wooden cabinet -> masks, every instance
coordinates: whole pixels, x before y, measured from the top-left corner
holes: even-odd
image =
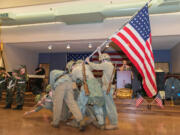
[[[50,65],[45,63],[39,63],[43,65],[42,66],[45,70],[45,78],[43,84],[43,88],[45,89],[48,84],[49,80],[49,75],[50,69]]]

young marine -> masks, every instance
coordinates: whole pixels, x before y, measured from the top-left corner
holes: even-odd
[[[25,116],[35,112],[39,112],[40,110],[44,108],[49,110],[52,111],[53,109],[53,108],[52,93],[50,85],[48,85],[46,89],[46,93],[48,93],[44,95],[38,102],[35,106],[35,109],[34,109],[30,111],[25,112],[24,115]]]
[[[21,110],[23,109],[24,99],[24,93],[26,89],[26,83],[27,79],[26,66],[22,65],[21,66],[19,70],[19,74],[16,76],[15,77],[17,80],[16,91],[17,89],[16,98],[16,102],[17,106],[13,109],[16,110]]]
[[[70,75],[65,72],[61,70],[54,70],[50,72],[50,82],[53,93],[53,120],[51,123],[52,126],[56,128],[60,127],[59,126],[59,122],[61,121],[61,117],[63,108],[63,104],[64,102],[67,106],[69,110],[73,115],[78,122],[79,127],[80,131],[83,131],[84,129],[84,124],[83,117],[79,108],[76,101],[74,99],[73,91],[72,84],[73,86],[72,80],[70,77]]]
[[[6,89],[6,75],[5,68],[1,67],[0,68],[0,100],[2,97],[2,91]]]
[[[78,105],[83,115],[84,116],[85,116],[87,111],[90,112],[89,110],[89,106],[91,106],[91,110],[92,110],[97,121],[97,124],[95,125],[97,128],[104,129],[104,118],[103,109],[104,101],[103,92],[101,88],[100,84],[96,78],[94,76],[89,66],[89,65],[83,63],[85,62],[81,60],[79,60],[75,63],[68,67],[71,72],[72,70],[71,75],[72,81],[77,82],[75,81],[80,80],[83,82],[82,84],[80,93],[77,101],[78,103]],[[87,86],[89,91],[89,95],[87,97],[87,92],[84,87],[85,86],[85,82],[87,82]],[[93,117],[88,117],[90,121],[94,121]],[[84,64],[84,66],[82,65]]]
[[[18,70],[14,70],[12,73],[12,75],[9,75],[7,72],[7,82],[6,97],[6,107],[5,105],[4,109],[11,109],[11,106],[13,102],[13,97],[15,90],[16,80],[15,76],[17,76],[18,72]]]
[[[105,126],[105,129],[109,130],[110,129],[117,129],[118,127],[118,121],[117,110],[113,100],[112,89],[107,95],[107,90],[110,82],[112,81],[111,78],[111,77],[113,74],[114,67],[111,61],[110,60],[110,56],[106,53],[101,54],[100,49],[101,48],[97,48],[100,50],[98,50],[99,56],[99,60],[102,62],[99,64],[95,64],[97,63],[90,62],[89,58],[86,59],[86,61],[89,65],[92,68],[96,70],[101,70],[103,71],[102,82],[102,88],[104,92],[105,105],[104,106],[104,112],[108,117],[110,121],[110,124]]]

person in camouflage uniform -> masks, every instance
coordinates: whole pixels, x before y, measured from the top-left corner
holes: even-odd
[[[13,109],[16,110],[21,110],[23,109],[24,99],[24,95],[26,88],[27,75],[26,72],[26,67],[22,65],[19,70],[19,74],[16,76],[14,77],[17,79],[16,88],[16,102],[17,106]]]
[[[92,62],[89,61],[89,58],[86,59],[86,62],[88,62],[89,66],[94,69],[97,70],[101,70],[103,71],[102,82],[102,88],[104,92],[105,103],[104,108],[104,112],[108,117],[110,121],[110,125],[106,125],[105,128],[106,129],[117,129],[118,127],[118,121],[117,110],[113,100],[113,93],[112,88],[109,94],[107,95],[106,93],[108,88],[109,82],[113,81],[109,79],[111,79],[111,76],[113,72],[114,67],[111,61],[110,60],[110,56],[107,54],[106,53],[102,54],[101,53],[99,48],[99,58],[100,56],[99,60],[102,62],[100,64],[96,64]]]
[[[43,109],[46,109],[51,111],[52,113],[53,111],[53,103],[52,96],[52,92],[50,84],[46,87],[46,93],[42,98],[41,95],[37,95],[35,99],[35,100],[37,103],[33,108],[33,109],[24,113],[24,116],[30,115],[31,113],[38,112]],[[62,111],[60,120],[63,121],[67,121],[71,116],[72,115],[68,112],[68,108],[67,105],[63,103]]]
[[[52,89],[53,95],[53,120],[51,124],[53,127],[57,128],[59,127],[59,123],[61,120],[61,116],[63,108],[63,104],[64,102],[67,106],[70,112],[72,112],[73,115],[78,122],[79,123],[79,127],[80,131],[84,130],[84,127],[83,118],[79,108],[75,100],[74,99],[73,91],[72,84],[73,86],[72,79],[68,76],[70,75],[61,70],[54,70],[50,72],[50,84]]]
[[[5,76],[6,76],[5,72],[5,68],[1,67],[0,68],[0,101],[2,97],[2,91],[6,89],[6,80]]]
[[[66,65],[66,69],[64,70],[68,73],[71,73],[72,71],[72,66],[75,65],[76,62],[73,60],[69,61]]]
[[[36,104],[34,109],[30,111],[25,112],[24,115],[25,116],[35,112],[39,112],[40,110],[44,108],[51,111],[53,110],[52,94],[51,88],[49,86],[51,85],[48,85],[46,89],[46,93],[48,94],[46,94],[41,98],[40,96],[40,99],[37,99],[37,104]]]
[[[16,80],[15,76],[17,76],[18,72],[19,71],[15,70],[12,72],[12,76],[11,77],[8,73],[7,76],[7,82],[6,97],[6,107],[5,105],[4,109],[11,109],[11,106],[13,102],[13,97],[15,90]]]
[[[84,117],[87,109],[87,105],[90,105],[92,108],[98,123],[96,125],[98,128],[103,129],[104,129],[104,117],[103,110],[102,106],[104,105],[104,101],[103,92],[100,85],[98,81],[94,76],[92,72],[90,67],[87,65],[85,65],[85,69],[86,75],[87,83],[90,93],[90,95],[88,96],[85,95],[83,84],[82,83],[81,90],[81,91],[78,98],[78,104],[83,115]],[[72,66],[70,70],[72,71],[71,76],[72,79],[75,83],[77,80],[81,80],[83,83],[83,80],[82,65],[84,61],[80,60],[79,60],[75,63],[77,64],[72,65]]]

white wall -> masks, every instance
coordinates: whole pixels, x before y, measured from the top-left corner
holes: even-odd
[[[8,71],[13,71],[11,70],[16,69],[20,66],[18,65],[26,65],[27,67],[27,69],[28,73],[33,74],[36,67],[37,67],[38,63],[38,54],[39,53],[28,50],[16,47],[6,44],[5,46],[4,44],[4,50],[3,55],[4,57],[7,70]]]
[[[171,52],[171,56],[172,68],[172,72],[175,73],[180,73],[180,43],[178,44],[173,48],[172,48]]]

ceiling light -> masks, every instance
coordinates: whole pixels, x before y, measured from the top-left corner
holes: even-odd
[[[88,48],[92,48],[92,44],[90,43],[88,43]]]
[[[68,44],[66,48],[69,49],[70,49],[70,45]]]
[[[106,48],[110,47],[109,46],[109,44],[106,44]]]
[[[52,50],[52,45],[49,45],[48,48],[50,50]]]

